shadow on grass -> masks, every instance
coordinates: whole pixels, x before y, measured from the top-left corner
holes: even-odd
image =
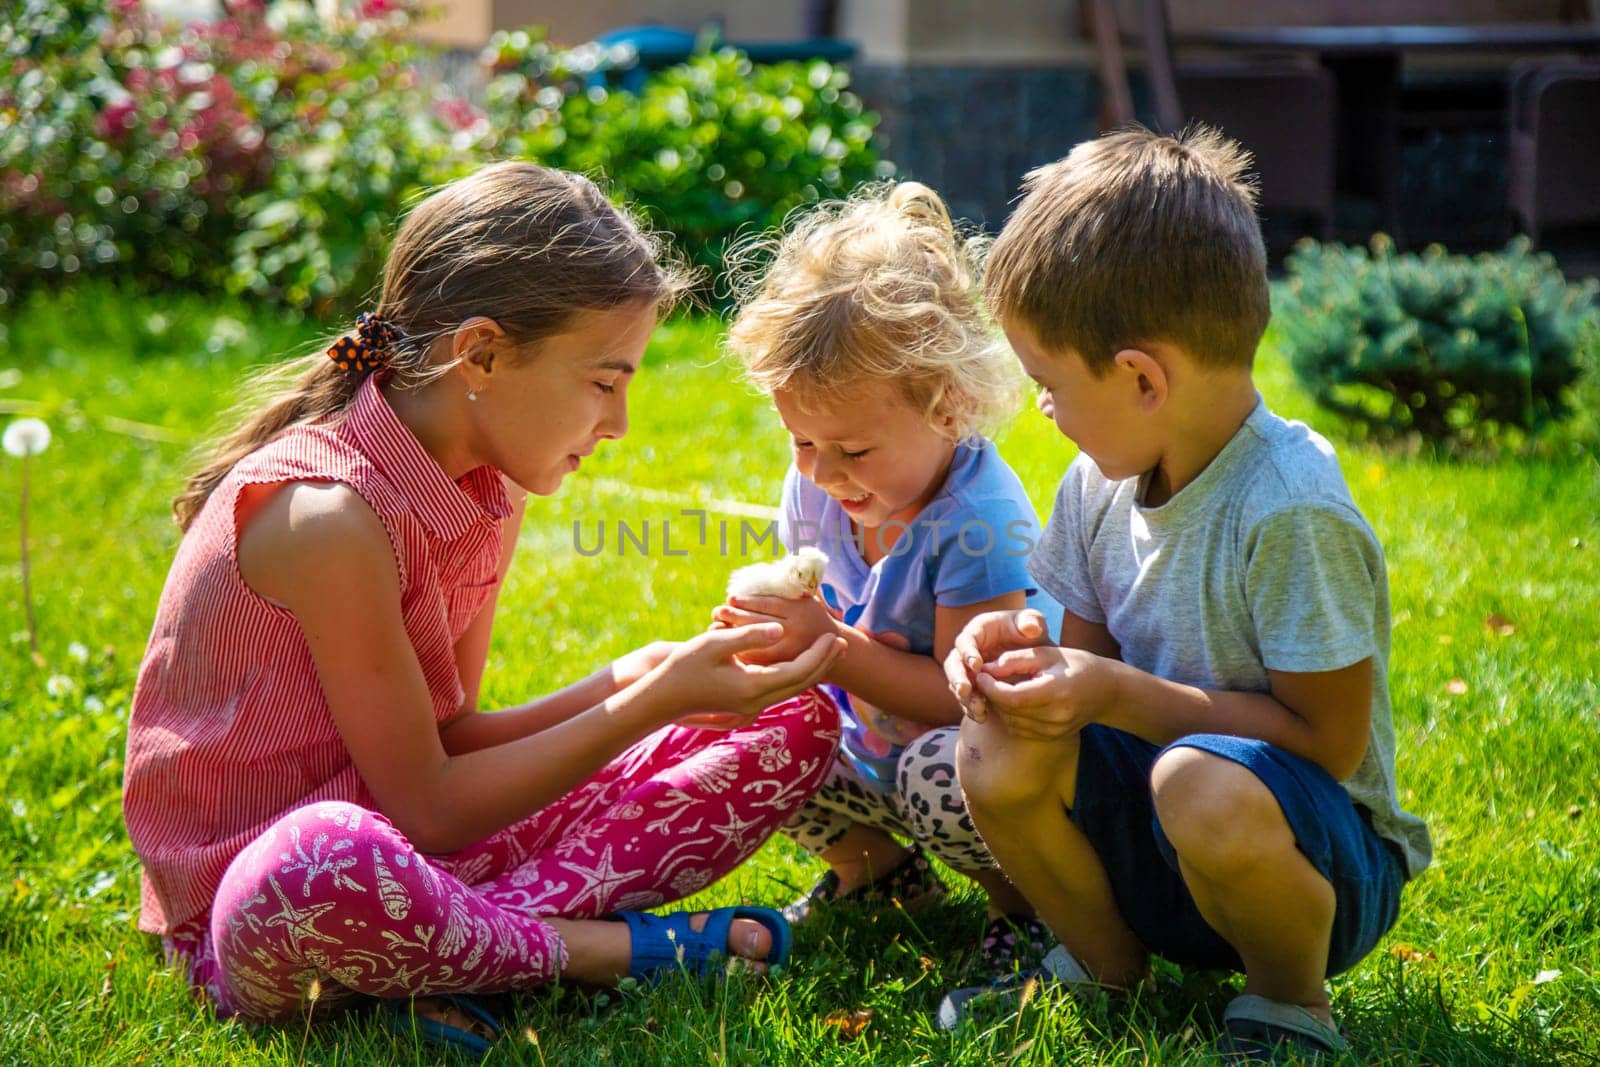
[[[958,900],[908,911],[838,908],[822,910],[797,931],[794,965],[770,978],[735,975],[707,982],[669,979],[654,988],[595,990],[561,984],[489,1000],[505,1027],[489,1062],[525,1064],[681,1064],[697,1067],[728,1064],[927,1063],[1205,1063],[1211,1059],[1223,1008],[1240,987],[1237,975],[1185,973],[1158,960],[1156,989],[1131,996],[1075,996],[1042,989],[1018,1012],[998,1013],[945,1035],[933,1023],[939,999],[948,988],[980,981],[976,951],[985,913],[973,900]],[[1350,1062],[1369,1064],[1538,1064],[1581,1061],[1585,1052],[1549,1032],[1531,1012],[1511,1019],[1449,997],[1437,978],[1386,953],[1335,987],[1335,1005],[1356,1053]],[[171,1003],[141,1046],[218,1062],[451,1064],[480,1062],[469,1054],[428,1045],[417,1035],[394,1032],[369,1004],[314,1010],[311,1021],[272,1025],[214,1022],[206,1011],[182,1012],[181,978],[161,970],[144,989]]]

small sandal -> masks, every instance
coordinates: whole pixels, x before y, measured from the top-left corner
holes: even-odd
[[[844,892],[839,891],[839,877],[830,869],[801,897],[783,909],[781,914],[791,923],[801,923],[818,905],[835,904],[882,905],[895,900],[908,907],[941,901],[948,891],[933,869],[931,862],[921,848],[914,848],[904,861],[871,882]]]
[[[1347,1054],[1349,1047],[1342,1034],[1298,1005],[1279,1002],[1254,994],[1244,994],[1230,1001],[1223,1014],[1223,1032],[1218,1043],[1218,1051],[1226,1063],[1262,1063],[1317,1062]]]
[[[1063,945],[1058,944],[1043,956],[1037,969],[1017,971],[1001,975],[982,985],[954,989],[944,996],[937,1011],[937,1025],[941,1030],[952,1031],[979,1016],[1014,1014],[1022,1005],[1025,991],[1031,985],[1037,988],[1059,988],[1070,991],[1097,988],[1096,984],[1079,962]]]
[[[1048,927],[1037,917],[1025,915],[1003,915],[990,920],[986,925],[980,947],[979,967],[982,973],[997,978],[1040,968],[1046,954],[1056,942]]]
[[[750,919],[761,923],[772,934],[772,947],[762,961],[771,967],[787,963],[792,945],[792,934],[788,923],[779,912],[769,908],[746,906],[735,906],[709,910],[703,929],[696,931],[690,924],[690,919],[701,912],[678,912],[663,916],[644,912],[623,911],[614,916],[629,924],[631,939],[630,976],[647,983],[679,970],[702,977],[715,972],[729,958],[728,939],[730,926],[735,919]]]
[[[428,1044],[459,1049],[478,1056],[486,1055],[502,1032],[498,1021],[478,999],[466,994],[426,994],[416,998],[382,998],[380,1003],[386,1027],[392,1032],[407,1037],[414,1031]],[[417,1015],[414,1007],[417,999],[439,1001],[483,1024],[493,1036],[487,1039],[469,1030],[450,1025],[440,1020]]]

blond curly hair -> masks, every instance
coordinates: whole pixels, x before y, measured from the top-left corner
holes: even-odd
[[[727,349],[741,360],[750,381],[767,395],[786,388],[808,410],[876,382],[895,382],[908,402],[937,426],[949,417],[957,440],[983,434],[1006,422],[1019,407],[1024,394],[1012,355],[983,309],[978,283],[985,246],[983,238],[958,232],[941,197],[924,184],[907,182],[872,185],[846,200],[821,204],[792,216],[784,232],[744,241],[729,257],[738,309],[726,339]]]

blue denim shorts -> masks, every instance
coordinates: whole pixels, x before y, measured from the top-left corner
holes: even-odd
[[[1175,853],[1155,814],[1149,781],[1151,768],[1164,749],[1123,731],[1092,724],[1081,732],[1075,808],[1069,813],[1105,866],[1120,913],[1148,950],[1187,968],[1243,970],[1238,953],[1203,920],[1180,874]],[[1261,741],[1225,735],[1200,734],[1183,737],[1166,747],[1192,747],[1229,759],[1254,773],[1277,798],[1302,852],[1334,888],[1336,903],[1327,974],[1331,976],[1349,968],[1366,956],[1396,921],[1405,872],[1398,849],[1373,832],[1367,817],[1332,776],[1316,764]]]

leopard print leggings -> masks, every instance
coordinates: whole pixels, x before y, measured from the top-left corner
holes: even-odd
[[[959,727],[932,729],[907,745],[898,762],[895,791],[887,794],[866,786],[845,758],[837,755],[819,790],[781,830],[810,854],[819,856],[839,841],[853,824],[863,824],[911,839],[950,868],[966,871],[997,868],[996,863],[981,840],[966,809],[956,775],[955,764]]]

